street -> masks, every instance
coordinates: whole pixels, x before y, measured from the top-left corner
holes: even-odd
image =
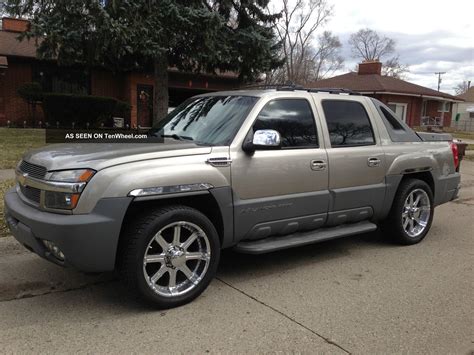
[[[86,275],[50,264],[22,248],[10,237],[0,239],[0,353],[92,353],[281,352],[330,353],[394,353],[467,354],[474,351],[474,278],[473,267],[474,245],[474,162],[462,161],[462,187],[459,200],[437,207],[431,231],[422,243],[410,247],[391,244],[379,233],[357,236],[259,256],[240,255],[232,251],[224,251],[217,277],[200,297],[190,304],[172,310],[153,310],[131,299],[114,274]]]

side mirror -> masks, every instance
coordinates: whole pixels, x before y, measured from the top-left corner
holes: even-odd
[[[281,138],[280,134],[275,130],[267,129],[265,130],[257,130],[253,135],[252,140],[246,139],[242,147],[245,152],[252,154],[256,150],[260,150],[280,148],[281,144]]]

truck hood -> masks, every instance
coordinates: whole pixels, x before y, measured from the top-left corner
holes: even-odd
[[[99,170],[115,165],[144,160],[164,158],[190,155],[209,154],[213,148],[200,146],[193,143],[171,140],[164,143],[147,143],[125,144],[116,143],[102,144],[91,143],[83,144],[54,144],[41,148],[28,151],[23,157],[24,160],[33,164],[44,166],[48,171],[53,170],[88,168]]]

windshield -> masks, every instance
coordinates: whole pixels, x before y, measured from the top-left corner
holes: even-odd
[[[187,140],[192,141],[198,144],[211,145],[229,145],[246,117],[258,99],[257,97],[245,96],[207,96],[192,98],[186,101],[171,112],[148,133],[154,136],[159,136],[181,140]]]

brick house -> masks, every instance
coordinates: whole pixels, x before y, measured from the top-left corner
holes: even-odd
[[[53,61],[41,61],[36,58],[36,50],[39,40],[34,39],[17,41],[18,34],[28,29],[29,22],[21,19],[3,18],[0,34],[0,126],[5,126],[8,121],[21,126],[29,117],[28,106],[24,100],[18,96],[17,90],[23,83],[35,81],[40,83],[45,91],[52,92],[72,93],[99,96],[109,96],[130,103],[132,107],[130,121],[132,127],[140,126],[145,127],[151,126],[152,118],[153,77],[152,73],[144,71],[133,71],[116,73],[100,68],[87,69],[80,67],[60,67]],[[170,106],[174,107],[186,99],[194,95],[206,92],[232,89],[238,87],[238,79],[234,73],[222,73],[218,75],[211,75],[180,72],[170,68],[169,73],[169,84]]]
[[[352,72],[315,82],[308,86],[318,88],[344,88],[359,92],[365,95],[376,98],[386,104],[404,121],[411,126],[435,126],[442,127],[451,125],[453,103],[463,101],[456,97],[451,95],[395,78],[381,75],[382,63],[376,61],[371,62],[364,62],[359,64],[358,72]]]

